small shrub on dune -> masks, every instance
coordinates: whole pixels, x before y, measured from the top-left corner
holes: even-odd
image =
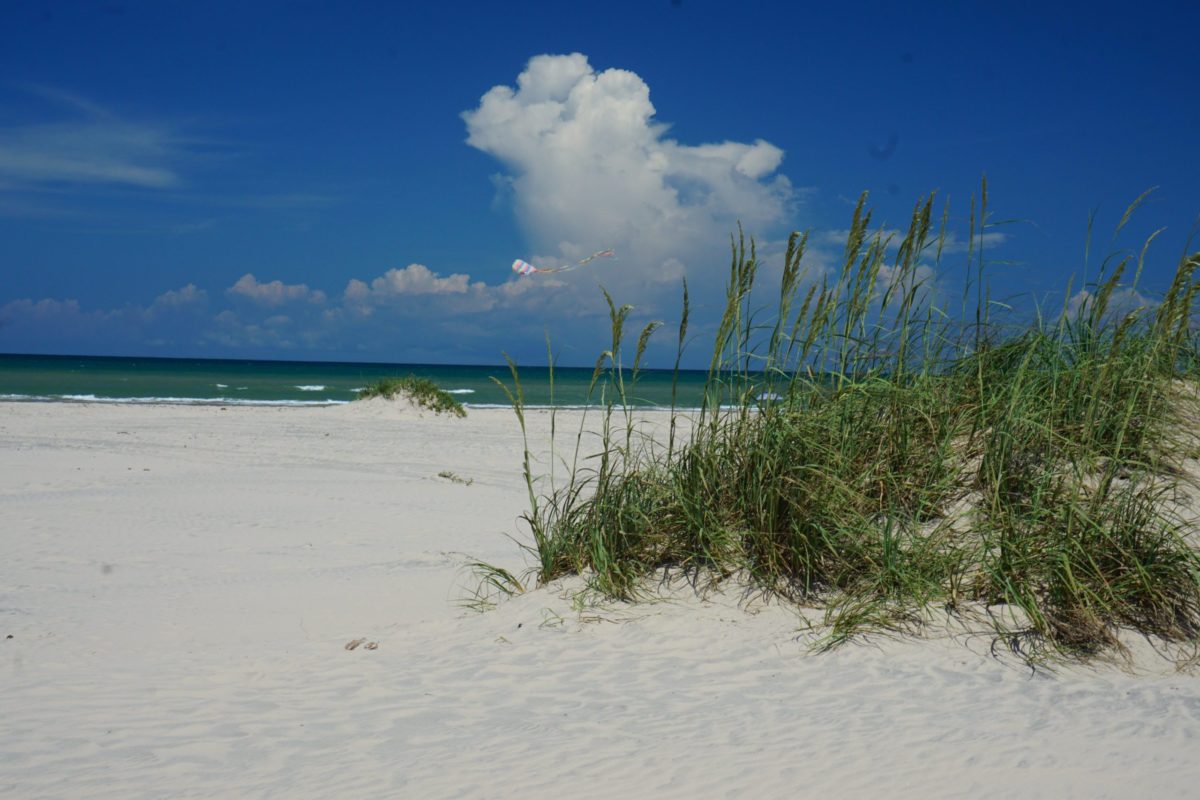
[[[410,375],[405,377],[385,378],[369,384],[359,391],[356,399],[363,400],[378,397],[388,399],[405,398],[422,408],[428,409],[438,414],[448,414],[459,417],[466,417],[466,410],[453,396],[441,389],[430,380]]]

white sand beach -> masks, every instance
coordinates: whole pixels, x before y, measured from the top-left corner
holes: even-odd
[[[507,409],[474,409],[464,420],[398,411],[378,402],[323,408],[0,403],[0,796],[15,798],[484,798],[931,797],[1194,798],[1200,790],[1200,679],[1163,666],[1136,675],[1107,665],[1037,673],[991,656],[987,639],[871,642],[810,654],[794,611],[725,597],[581,610],[564,586],[533,590],[483,614],[465,608],[468,557],[520,568],[519,517],[526,507],[519,427]],[[531,439],[541,448],[548,439],[549,414],[530,413]]]

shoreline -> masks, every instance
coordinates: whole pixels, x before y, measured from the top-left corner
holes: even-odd
[[[334,407],[351,405],[358,400],[251,400],[235,398],[182,398],[160,397],[137,398],[133,397],[109,398],[90,396],[30,396],[0,395],[0,403],[87,404],[121,406],[228,406],[304,408]],[[601,410],[605,407],[600,404],[525,404],[524,409],[541,411],[558,410],[568,411]],[[512,405],[501,403],[471,403],[467,401],[459,401],[465,409],[502,409],[511,410]],[[670,412],[672,407],[646,404],[630,406],[635,412]],[[674,410],[681,413],[699,412],[700,406],[678,406]]]
[[[1103,666],[1036,673],[992,658],[985,639],[874,639],[824,654],[807,653],[800,616],[785,606],[726,595],[671,594],[644,605],[577,606],[578,580],[530,591],[482,614],[466,610],[469,557],[520,570],[527,494],[521,475],[521,434],[510,408],[480,409],[461,420],[379,404],[309,408],[132,404],[0,402],[0,526],[7,546],[0,572],[0,665],[7,690],[0,701],[0,785],[16,796],[115,797],[206,796],[638,796],[777,795],[796,791],[839,796],[1179,796],[1200,781],[1193,745],[1200,734],[1200,678],[1168,672],[1136,676]],[[549,413],[527,418],[539,472],[548,471]],[[579,412],[562,412],[557,433],[571,447]],[[637,409],[652,425],[666,422],[670,410]]]

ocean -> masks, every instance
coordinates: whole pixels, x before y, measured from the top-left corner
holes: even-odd
[[[377,379],[411,374],[431,380],[469,407],[508,406],[507,397],[491,378],[498,378],[511,387],[512,381],[506,365],[482,366],[161,358],[0,355],[0,401],[34,401],[298,406],[342,404],[352,401],[360,388]],[[521,383],[528,406],[577,406],[587,404],[592,368],[555,368],[552,398],[549,371],[545,366],[520,367]],[[670,407],[673,373],[669,370],[643,370],[631,399],[636,405]],[[678,379],[677,406],[697,408],[702,400],[705,372],[681,369]]]

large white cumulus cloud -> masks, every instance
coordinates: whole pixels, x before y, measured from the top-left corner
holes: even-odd
[[[667,126],[657,123],[647,84],[634,72],[615,68],[596,73],[583,54],[534,56],[517,79],[516,88],[500,85],[485,93],[476,109],[464,112],[469,144],[497,158],[506,166],[517,217],[531,239],[536,256],[573,260],[605,246],[619,249],[620,266],[605,269],[606,284],[618,270],[623,286],[668,281],[675,286],[682,272],[694,281],[705,267],[728,262],[721,247],[739,219],[748,230],[760,233],[783,220],[794,192],[786,177],[775,174],[783,159],[783,150],[765,141],[685,145],[667,136]]]

